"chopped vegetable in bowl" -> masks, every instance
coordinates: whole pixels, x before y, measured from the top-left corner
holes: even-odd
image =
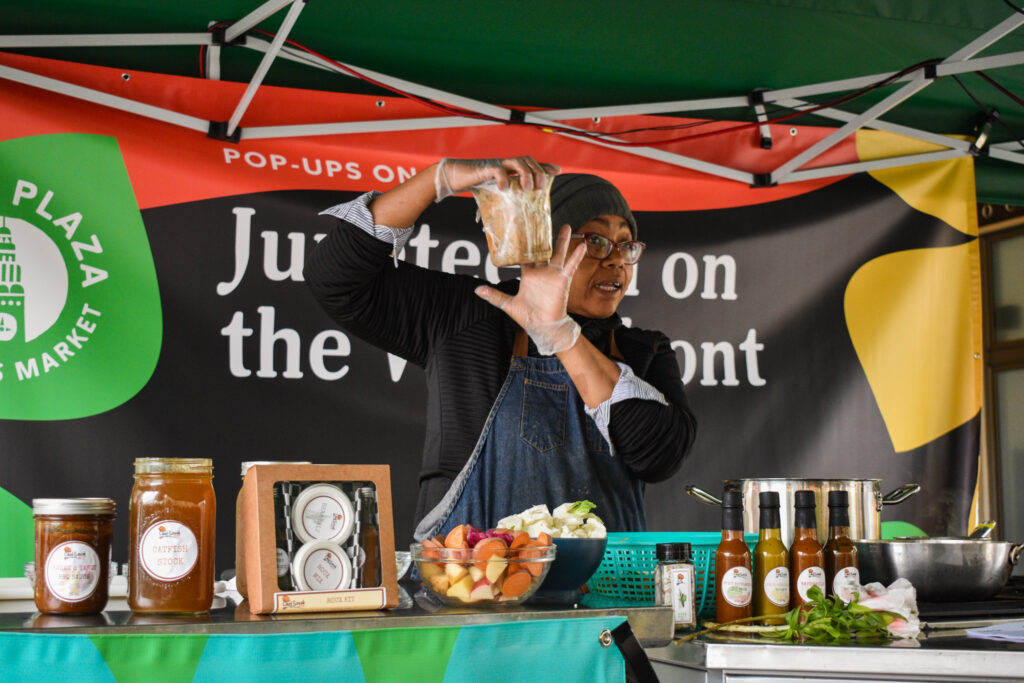
[[[597,515],[590,512],[596,505],[589,501],[583,500],[570,503],[564,503],[555,508],[554,512],[550,512],[546,504],[534,506],[520,513],[508,516],[498,521],[497,527],[514,531],[526,531],[532,538],[543,532],[555,538],[604,538],[608,534],[603,522]]]

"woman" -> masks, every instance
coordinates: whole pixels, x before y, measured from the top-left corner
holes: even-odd
[[[564,502],[590,499],[610,531],[644,530],[646,525],[643,503],[643,483],[665,480],[677,470],[695,435],[695,421],[687,405],[674,352],[663,333],[624,327],[616,312],[644,246],[636,240],[636,220],[616,187],[594,175],[557,175],[551,190],[552,224],[561,228],[550,263],[522,266],[520,278],[485,287],[475,278],[431,271],[396,260],[418,217],[431,203],[493,179],[504,190],[512,173],[527,190],[559,170],[526,157],[498,160],[443,160],[383,194],[373,192],[322,212],[341,221],[316,247],[307,263],[305,277],[322,307],[346,331],[425,368],[428,387],[428,412],[415,537],[420,540],[464,523],[487,529],[503,517],[544,502],[550,509]]]

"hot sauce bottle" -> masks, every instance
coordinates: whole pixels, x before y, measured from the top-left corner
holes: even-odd
[[[809,601],[808,592],[812,586],[818,586],[824,595],[826,588],[824,561],[824,551],[817,539],[817,534],[815,492],[808,490],[800,490],[795,492],[795,521],[794,540],[790,548],[790,575],[791,579],[790,594],[793,606],[797,607]]]
[[[754,615],[781,615],[789,610],[790,594],[790,585],[787,550],[782,540],[780,516],[779,492],[769,491],[759,493],[760,517],[759,539],[754,549],[753,557],[754,571]],[[763,619],[764,624],[781,624],[784,620],[780,618]]]
[[[828,501],[829,511],[829,535],[824,549],[827,590],[827,595],[836,595],[845,603],[849,603],[860,586],[857,553],[857,547],[851,539],[848,505],[848,492],[844,490],[829,491]]]
[[[716,597],[716,622],[723,623],[752,616],[752,593],[751,552],[745,541],[743,529],[743,495],[737,491],[725,491],[723,495],[722,508],[722,539],[715,553]]]

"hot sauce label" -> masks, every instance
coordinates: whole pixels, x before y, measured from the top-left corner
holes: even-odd
[[[745,607],[751,603],[753,583],[751,573],[746,567],[734,567],[726,571],[725,575],[721,577],[720,589],[724,598],[728,604],[737,607]]]
[[[158,580],[169,581],[183,577],[191,571],[198,560],[199,546],[195,535],[189,527],[176,521],[164,520],[151,525],[142,535],[138,549],[142,567],[149,575]]]
[[[849,603],[853,599],[854,593],[860,589],[859,572],[858,567],[848,566],[837,571],[833,581],[833,593],[845,603]]]
[[[798,594],[801,600],[805,602],[810,600],[808,593],[809,589],[813,586],[818,586],[824,595],[826,591],[826,582],[824,568],[813,566],[805,569],[798,575],[796,584]]]
[[[790,581],[788,568],[784,567],[775,567],[767,572],[763,585],[765,595],[772,604],[782,607],[788,607],[790,596]]]
[[[100,574],[100,559],[94,549],[85,543],[74,541],[58,545],[50,552],[45,561],[45,583],[48,590],[55,596],[65,602],[79,602],[91,596],[98,586]]]

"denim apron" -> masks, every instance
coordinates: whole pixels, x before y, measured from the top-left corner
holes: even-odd
[[[543,503],[551,510],[563,503],[587,499],[596,504],[594,511],[611,531],[641,531],[647,529],[643,503],[643,483],[634,477],[618,457],[614,457],[591,417],[584,410],[584,404],[562,363],[555,357],[532,358],[527,355],[527,336],[520,330],[517,335],[509,372],[489,414],[473,453],[438,505],[421,520],[413,536],[418,540],[446,533],[459,524],[467,523],[481,529],[493,528],[500,519]],[[612,355],[621,357],[612,336]]]

